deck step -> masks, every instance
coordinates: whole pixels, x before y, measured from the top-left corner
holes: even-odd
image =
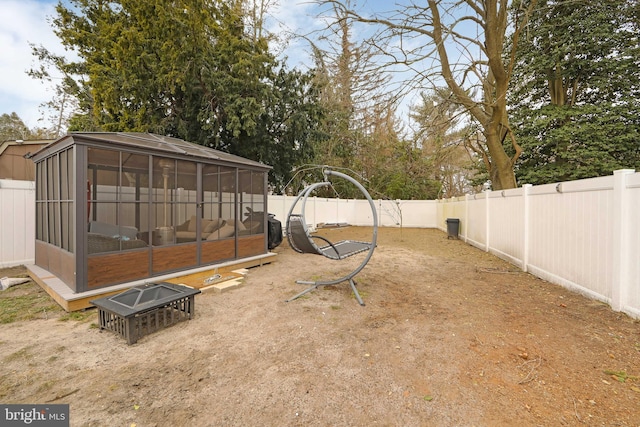
[[[248,269],[238,269],[231,272],[234,275],[229,280],[225,280],[200,288],[201,292],[214,291],[220,293],[228,291],[236,288],[242,285],[244,280],[244,276],[248,273]]]
[[[243,279],[234,279],[206,287],[199,289],[203,292],[207,292],[212,291],[219,293],[225,292],[234,289],[238,287],[242,284]]]

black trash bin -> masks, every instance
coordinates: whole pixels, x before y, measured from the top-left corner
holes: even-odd
[[[459,232],[459,228],[460,220],[457,218],[448,218],[446,219],[447,227],[448,239],[458,239]]]
[[[273,249],[281,244],[282,240],[282,229],[281,222],[275,218],[275,214],[268,214],[268,248],[269,250]]]

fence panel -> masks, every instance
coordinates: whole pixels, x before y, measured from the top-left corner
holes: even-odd
[[[33,264],[35,259],[35,183],[27,181],[0,180],[0,267],[9,267],[24,264]]]
[[[446,220],[450,218],[455,218],[460,220],[459,229],[460,236],[466,234],[467,226],[466,204],[465,197],[457,197],[440,201],[437,208],[437,228],[443,230],[447,230]]]
[[[556,186],[540,186],[546,188],[535,188],[530,195],[530,221],[529,225],[530,241],[528,270],[540,277],[581,291],[599,299],[610,302],[611,296],[613,230],[612,226],[613,206],[613,193],[611,183],[603,188],[601,180],[598,186],[592,188],[593,181],[586,180],[578,185],[574,185],[572,189],[565,188],[560,192],[556,190]],[[609,182],[609,176],[602,179]]]
[[[483,193],[467,197],[467,217],[466,219],[467,225],[465,229],[465,237],[470,244],[483,249],[488,250],[488,243],[487,226],[488,218],[487,214],[488,206],[488,193]]]
[[[626,186],[629,201],[626,212],[628,220],[626,223],[627,229],[622,232],[626,232],[629,258],[629,276],[628,281],[629,285],[626,294],[627,305],[623,308],[625,312],[636,310],[640,313],[640,220],[637,215],[640,211],[640,172],[628,177]]]
[[[492,192],[489,197],[489,223],[488,227],[489,233],[490,251],[500,257],[522,268],[524,267],[523,259],[524,253],[524,207],[523,188],[497,192]]]
[[[437,228],[437,213],[436,209],[437,205],[437,201],[419,200],[379,200],[377,205],[380,226],[390,226],[388,227],[398,226],[420,228]]]
[[[33,263],[35,256],[35,189],[34,182],[2,180],[0,187],[0,206],[2,213],[0,224],[0,263],[2,267]],[[329,199],[313,197],[308,197],[305,216],[312,229],[321,223],[345,223],[358,226],[370,226],[373,222],[370,206],[366,200]],[[436,227],[436,201],[410,201],[374,200],[380,226],[429,228]],[[295,200],[296,196],[268,195],[268,211],[284,224],[291,205]],[[116,223],[115,215],[106,214],[100,220]],[[180,201],[192,200],[193,196],[185,192],[180,194]],[[146,223],[147,214],[140,219]],[[116,200],[115,194],[111,194],[111,200]],[[102,189],[105,195],[108,189]]]
[[[366,200],[342,199],[329,199],[309,197],[307,203],[305,217],[309,226],[313,228],[322,223],[346,223],[356,226],[370,226],[374,223],[371,214],[371,208]],[[398,227],[435,228],[437,223],[436,207],[437,201],[374,200],[379,226]],[[295,200],[296,196],[268,195],[268,211],[284,224],[291,206]],[[300,212],[301,206],[301,201],[296,207],[295,212]]]

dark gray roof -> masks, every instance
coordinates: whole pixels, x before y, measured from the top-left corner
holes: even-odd
[[[89,142],[106,143],[110,145],[140,149],[156,154],[185,156],[220,161],[265,169],[272,168],[262,163],[193,143],[176,138],[148,133],[122,132],[73,132],[55,141],[33,156],[38,158],[41,152],[56,152],[55,145],[61,144],[69,138],[73,138],[74,143],[84,141]]]

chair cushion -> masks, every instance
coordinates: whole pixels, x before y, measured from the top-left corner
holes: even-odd
[[[195,232],[196,230],[196,223],[197,223],[195,214],[190,218],[188,226],[187,231]]]
[[[128,226],[119,226],[115,224],[108,223],[97,221],[91,221],[89,224],[89,232],[111,237],[125,237],[128,239],[133,240],[137,238],[138,230],[136,227]]]
[[[236,225],[236,221],[233,219],[226,219],[225,222],[228,225],[234,226]],[[238,230],[241,231],[246,229],[245,225],[241,222],[239,221],[237,222],[238,226]]]
[[[206,227],[203,226],[203,233],[211,233],[217,230],[224,225],[225,225],[225,221],[221,218],[217,219],[214,219],[209,221]]]
[[[218,219],[201,219],[201,227],[202,233],[210,233],[216,230],[224,224],[224,220],[220,218]],[[195,232],[196,230],[196,224],[197,222],[195,214],[190,220],[186,231]]]
[[[207,240],[214,240],[227,238],[233,236],[235,232],[235,227],[231,225],[227,224],[225,224],[217,230],[211,233],[207,238]]]

